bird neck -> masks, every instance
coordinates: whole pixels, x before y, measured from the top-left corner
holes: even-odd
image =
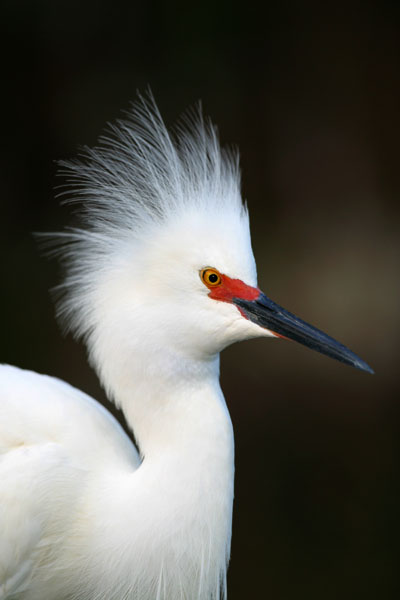
[[[219,383],[219,355],[205,360],[195,360],[164,354],[161,362],[153,355],[152,360],[145,363],[138,361],[114,383],[114,394],[135,434],[144,461],[132,477],[132,493],[127,493],[126,501],[143,519],[133,545],[143,559],[143,570],[146,570],[145,557],[150,556],[150,569],[175,575],[166,584],[165,598],[194,597],[201,599],[217,598],[226,585],[226,569],[230,551],[233,493],[234,449],[231,421]],[[149,540],[148,531],[154,531],[154,536]],[[139,489],[135,484],[135,480],[142,482]],[[160,566],[153,566],[156,559],[160,561]]]
[[[122,410],[129,426],[133,431],[142,456],[148,459],[175,447],[180,450],[185,446],[187,451],[201,445],[205,447],[212,445],[213,439],[224,439],[229,447],[232,443],[232,431],[230,418],[219,383],[219,355],[200,359],[175,354],[172,350],[167,351],[154,352],[148,357],[141,356],[141,360],[136,360],[126,369],[119,369],[112,381],[111,389],[116,403]]]

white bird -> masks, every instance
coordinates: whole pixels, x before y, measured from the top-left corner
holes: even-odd
[[[74,186],[74,198],[81,203],[81,226],[58,235],[67,275],[60,289],[59,314],[66,328],[86,341],[89,357],[110,399],[122,410],[139,446],[139,453],[116,420],[99,403],[61,380],[5,365],[0,367],[0,600],[215,600],[226,597],[226,572],[230,551],[234,463],[234,448],[231,421],[219,383],[219,352],[231,343],[258,336],[291,338],[369,373],[371,369],[345,347],[273,303],[258,289],[255,264],[251,247],[247,207],[242,204],[237,155],[220,149],[215,128],[198,113],[184,118],[173,134],[168,133],[152,98],[139,99],[126,120],[117,123],[94,150],[86,149],[82,161],[64,165]]]

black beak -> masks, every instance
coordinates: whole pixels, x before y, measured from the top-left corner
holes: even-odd
[[[375,372],[362,360],[346,347],[321,331],[305,322],[284,309],[272,301],[261,292],[259,297],[251,301],[238,298],[233,298],[233,302],[239,307],[246,318],[264,328],[265,328],[278,335],[298,342],[310,348],[337,360],[369,373]]]

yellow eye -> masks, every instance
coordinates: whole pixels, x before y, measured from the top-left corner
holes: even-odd
[[[201,270],[200,274],[201,278],[205,284],[209,287],[215,287],[221,284],[222,280],[220,273],[215,269],[211,268],[206,268],[202,270]]]

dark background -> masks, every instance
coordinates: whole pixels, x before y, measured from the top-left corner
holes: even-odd
[[[94,145],[106,122],[116,118],[149,83],[167,123],[171,124],[187,106],[202,98],[205,111],[218,123],[222,142],[239,144],[242,160],[244,196],[249,202],[260,285],[273,299],[350,346],[377,371],[372,377],[288,342],[259,340],[229,348],[222,357],[222,382],[235,427],[237,466],[232,556],[229,578],[229,599],[257,598],[318,600],[396,598],[399,528],[398,442],[399,426],[399,212],[400,68],[399,13],[394,2],[290,2],[265,4],[263,13],[257,4],[224,2],[138,2],[8,1],[1,8],[2,72],[2,134],[0,239],[1,324],[0,361],[59,376],[99,398],[104,397],[79,345],[59,333],[48,289],[60,279],[57,265],[41,257],[31,232],[58,230],[69,221],[69,211],[54,200],[56,160],[74,156],[80,144]]]

